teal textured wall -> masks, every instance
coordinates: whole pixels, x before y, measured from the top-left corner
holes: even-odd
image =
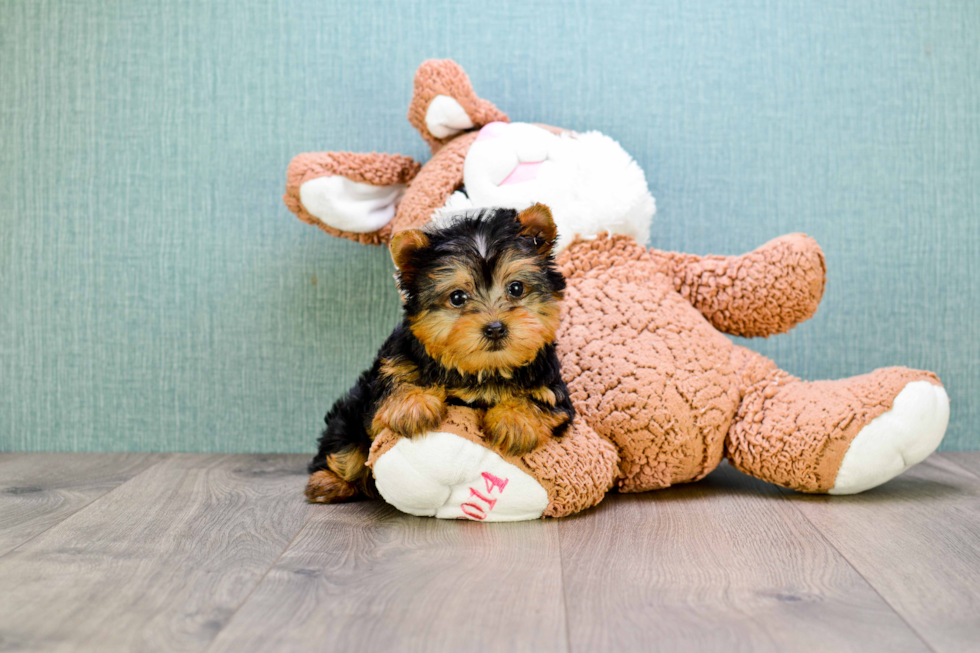
[[[947,450],[980,447],[980,62],[980,3],[918,0],[708,1],[387,2],[134,0],[6,0],[0,4],[0,450],[310,451],[323,413],[363,368],[398,317],[387,253],[332,238],[292,218],[281,203],[286,164],[299,151],[334,149],[399,152],[425,159],[426,148],[404,119],[415,67],[426,57],[453,57],[467,69],[479,93],[518,119],[604,132],[618,139],[646,170],[659,210],[650,241],[660,248],[738,254],[784,232],[805,231],[822,243],[830,269],[826,296],[816,317],[787,335],[751,343],[791,372],[813,379],[852,375],[883,365],[905,364],[939,371],[953,400]]]

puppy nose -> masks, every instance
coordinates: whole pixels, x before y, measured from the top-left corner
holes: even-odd
[[[504,337],[506,334],[507,329],[500,321],[496,321],[485,325],[483,332],[486,338],[493,340],[498,340]]]

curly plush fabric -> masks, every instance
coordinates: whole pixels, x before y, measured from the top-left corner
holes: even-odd
[[[699,256],[652,250],[647,256],[659,263],[677,291],[703,314],[714,327],[726,333],[746,337],[762,337],[785,332],[813,315],[823,295],[826,271],[824,255],[815,240],[802,234],[791,234],[774,239],[749,254],[737,256]]]
[[[619,456],[614,446],[597,434],[582,420],[575,422],[562,439],[549,441],[544,445],[522,458],[523,467],[548,489],[550,502],[543,516],[550,517],[560,517],[575,513],[598,504],[614,484],[618,475]]]
[[[717,331],[675,290],[659,264],[629,237],[600,237],[594,240],[574,242],[557,261],[568,282],[558,340],[563,372],[579,416],[620,450],[620,477],[617,483],[621,491],[634,492],[666,487],[675,483],[696,480],[715,468],[723,456],[724,440],[739,402],[736,368],[731,360],[732,343]]]

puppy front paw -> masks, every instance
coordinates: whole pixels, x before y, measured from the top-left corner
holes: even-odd
[[[436,428],[444,421],[447,409],[445,391],[440,388],[420,388],[415,386],[397,390],[384,401],[375,416],[372,425],[375,434],[384,428],[388,428],[397,435],[409,438],[414,438]]]
[[[505,402],[496,405],[488,410],[484,418],[484,427],[489,435],[492,446],[509,455],[522,456],[533,450],[542,442],[550,436],[552,429],[542,418],[541,411],[532,405],[521,402]]]

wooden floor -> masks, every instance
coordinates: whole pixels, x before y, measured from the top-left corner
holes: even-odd
[[[939,454],[883,487],[855,497],[805,496],[781,490],[723,467],[699,483],[641,495],[610,495],[599,507],[572,518],[510,524],[486,524],[413,518],[376,501],[334,506],[308,505],[302,498],[304,455],[0,454],[0,651],[469,651],[980,651],[980,453]]]

